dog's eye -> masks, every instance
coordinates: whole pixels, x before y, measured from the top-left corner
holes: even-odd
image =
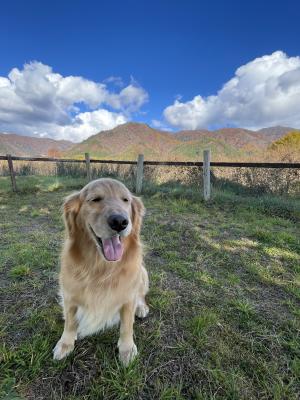
[[[124,202],[128,202],[129,201],[128,198],[124,198],[122,199]]]
[[[100,197],[97,197],[91,200],[94,202],[99,202],[104,198]]]

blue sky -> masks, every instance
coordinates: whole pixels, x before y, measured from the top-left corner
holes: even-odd
[[[5,90],[2,94],[7,97],[9,72],[15,67],[20,72],[24,71],[24,64],[36,61],[63,77],[77,76],[89,81],[105,85],[106,97],[91,102],[89,93],[87,97],[74,96],[62,105],[49,98],[49,87],[46,98],[34,97],[41,82],[36,85],[34,78],[29,88],[29,71],[26,77],[26,91],[32,91],[30,98],[21,98],[25,105],[32,104],[32,109],[41,100],[37,110],[26,111],[24,105],[18,114],[15,97],[21,93],[12,88],[12,110],[1,110],[1,85],[0,90],[0,130],[43,136],[54,136],[51,121],[41,110],[43,104],[52,104],[55,125],[66,126],[91,123],[95,129],[102,128],[101,118],[106,118],[103,128],[126,120],[143,121],[152,125],[174,129],[213,128],[223,126],[242,126],[255,129],[270,124],[287,124],[300,126],[300,119],[296,115],[296,104],[300,97],[299,79],[300,53],[300,3],[296,1],[206,1],[99,1],[27,1],[2,2],[0,17],[0,74]],[[268,88],[275,78],[278,91],[270,95],[270,108],[274,107],[274,118],[268,110],[259,111],[268,99],[264,97],[254,105],[251,99],[256,96],[257,91],[250,93],[252,87],[259,87],[268,81]],[[258,58],[268,71],[257,77],[252,65],[238,76],[239,82],[234,90],[230,88],[220,94],[223,86],[234,78],[237,69],[252,62]],[[113,113],[108,123],[108,113],[85,115],[85,119],[92,118],[90,123],[75,116],[100,109]],[[57,137],[72,137],[72,130],[63,128]],[[78,128],[74,135],[76,141],[88,136],[87,130],[81,135]],[[31,73],[37,74],[38,67],[31,67]],[[120,95],[112,100],[106,98],[114,94]],[[39,69],[38,76],[48,73]],[[282,80],[290,83],[283,88]],[[273,101],[278,94],[278,101],[274,106]],[[19,85],[24,87],[18,74]],[[119,93],[128,86],[126,93]],[[16,78],[10,79],[10,84],[14,83]],[[272,58],[263,59],[264,55]]]

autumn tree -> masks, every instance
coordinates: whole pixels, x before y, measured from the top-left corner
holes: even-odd
[[[270,149],[272,154],[272,158],[276,158],[278,160],[286,162],[300,162],[300,131],[292,131],[281,138],[274,142],[270,145]]]

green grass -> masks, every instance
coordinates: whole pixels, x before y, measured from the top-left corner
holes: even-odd
[[[18,265],[12,268],[11,268],[10,272],[10,276],[13,277],[20,277],[28,275],[30,275],[30,267],[28,266],[22,265]]]
[[[52,350],[62,331],[63,324],[57,298],[57,276],[63,231],[61,208],[63,198],[73,190],[84,184],[84,180],[35,177],[18,178],[19,194],[10,193],[8,178],[0,179],[0,272],[1,276],[0,351],[0,399],[64,399],[69,400],[120,399],[160,399],[164,400],[203,399],[297,399],[299,394],[300,353],[299,324],[300,250],[298,220],[299,203],[296,199],[242,196],[231,192],[215,191],[211,203],[204,204],[198,192],[175,184],[158,188],[146,183],[144,200],[147,210],[142,233],[146,248],[146,266],[150,274],[149,315],[145,320],[137,320],[135,324],[135,338],[139,352],[138,358],[126,369],[119,364],[116,345],[118,338],[118,329],[113,329],[77,342],[73,353],[63,362],[52,361]]]

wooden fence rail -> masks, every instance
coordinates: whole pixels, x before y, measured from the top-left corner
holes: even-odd
[[[91,181],[91,173],[90,164],[93,163],[109,164],[128,165],[137,165],[136,182],[136,193],[142,193],[143,169],[144,165],[161,166],[172,166],[176,167],[180,166],[193,167],[203,167],[204,199],[209,200],[211,195],[210,176],[210,167],[251,168],[293,169],[300,169],[300,163],[272,163],[262,162],[258,163],[252,162],[210,162],[210,150],[204,150],[203,155],[203,161],[196,162],[190,161],[186,162],[182,161],[144,161],[144,155],[139,155],[138,160],[134,161],[107,160],[91,159],[89,153],[85,153],[85,158],[80,160],[76,159],[48,158],[50,157],[23,157],[13,156],[9,154],[5,156],[0,156],[0,160],[6,160],[8,163],[13,191],[17,191],[14,167],[13,166],[13,161],[47,162],[71,163],[85,163],[87,172],[87,180]]]
[[[300,163],[281,163],[257,162],[259,163],[251,162],[210,162],[210,167],[216,167],[253,168],[274,168],[285,169],[289,168],[296,169],[300,169]],[[86,159],[67,159],[57,158],[35,157],[25,157],[11,156],[11,160],[22,161],[59,162],[86,163]],[[144,161],[143,165],[172,166],[187,166],[202,167],[204,162],[182,161]],[[114,164],[127,165],[137,165],[137,161],[130,161],[108,160],[90,159],[90,163]],[[5,156],[0,156],[0,160],[8,160],[7,155]]]

